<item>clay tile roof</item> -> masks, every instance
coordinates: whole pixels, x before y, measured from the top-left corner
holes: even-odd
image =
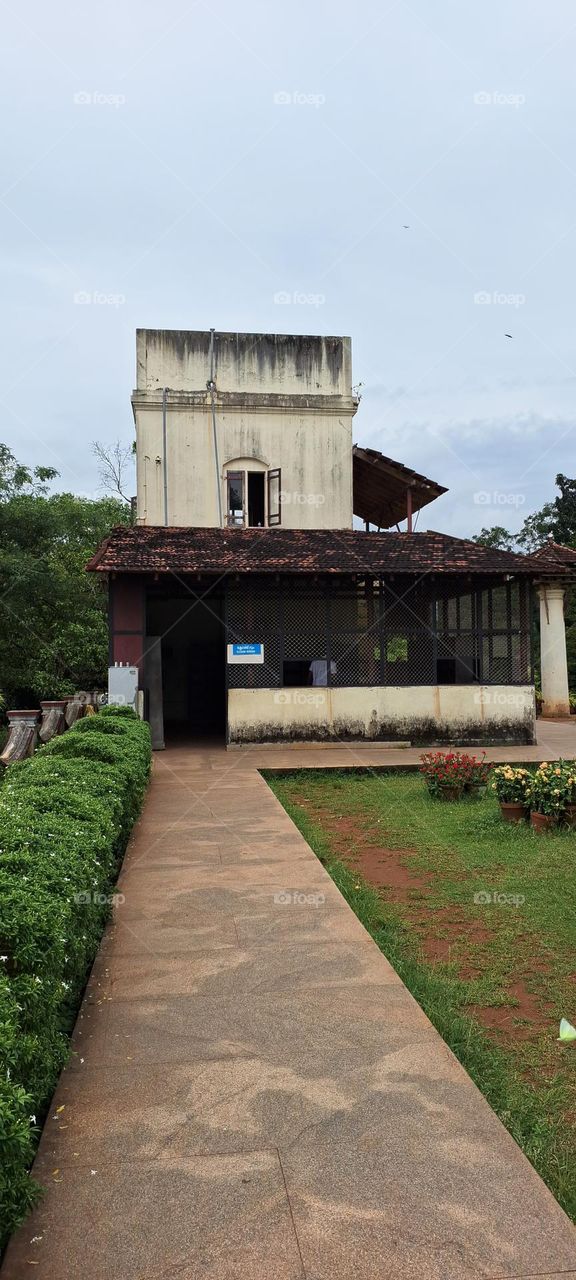
[[[546,562],[554,566],[562,565],[576,569],[576,549],[557,543],[550,539],[534,552],[529,555],[529,559],[537,561],[539,566]]]
[[[102,544],[86,567],[89,571],[133,573],[197,573],[214,574],[237,573],[371,573],[431,573],[536,574],[533,558],[482,546],[435,532],[407,533],[368,533],[356,530],[327,530],[160,527],[156,526],[117,526]]]
[[[446,488],[375,450],[353,445],[353,513],[363,520],[386,529],[405,520],[407,513],[407,491],[410,490],[413,514],[446,492]]]

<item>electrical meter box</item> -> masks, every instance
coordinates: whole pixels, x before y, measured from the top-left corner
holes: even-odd
[[[127,706],[138,712],[138,670],[137,666],[121,665],[116,665],[108,668],[108,705]]]

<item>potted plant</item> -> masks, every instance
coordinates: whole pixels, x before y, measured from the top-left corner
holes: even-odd
[[[565,781],[566,785],[565,806],[563,815],[563,819],[567,826],[574,829],[576,826],[576,762],[570,762],[567,768]]]
[[[469,755],[462,756],[466,773],[465,792],[474,797],[479,797],[485,794],[487,789],[489,773],[492,767],[490,762],[486,761],[486,753],[484,752],[481,758]]]
[[[531,824],[533,829],[541,833],[549,830],[556,826],[566,807],[568,791],[566,767],[561,760],[554,764],[542,763],[538,768],[533,778]]]
[[[429,792],[434,797],[449,801],[455,801],[460,799],[463,793],[466,782],[466,767],[459,752],[428,752],[421,756],[420,771],[425,777]]]
[[[503,765],[493,769],[493,788],[496,792],[502,816],[505,821],[514,823],[526,820],[529,814],[532,791],[532,777],[528,769]]]

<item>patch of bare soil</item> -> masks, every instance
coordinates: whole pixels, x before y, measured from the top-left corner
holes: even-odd
[[[361,875],[375,888],[387,890],[386,897],[388,901],[405,902],[420,890],[420,896],[431,887],[432,878],[418,873],[409,863],[409,859],[416,857],[418,853],[413,849],[392,849],[375,845],[370,839],[370,830],[363,829],[355,817],[335,816],[331,811],[315,805],[307,804],[302,806],[311,819],[319,822],[330,836],[332,850],[336,856]]]
[[[529,992],[522,980],[515,980],[509,984],[508,991],[515,1004],[497,1007],[474,1005],[467,1006],[477,1020],[500,1040],[513,1038],[522,1041],[532,1041],[550,1030],[550,1013],[533,993]]]
[[[432,962],[450,962],[457,960],[459,976],[467,981],[470,976],[480,976],[481,970],[467,968],[464,952],[466,948],[488,946],[494,937],[494,932],[479,919],[471,917],[455,906],[436,908],[433,913],[415,912],[411,920],[419,935],[422,950],[426,958]]]

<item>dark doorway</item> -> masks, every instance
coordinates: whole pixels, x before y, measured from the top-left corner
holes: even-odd
[[[162,693],[165,733],[166,739],[185,736],[191,739],[224,737],[226,725],[225,657],[222,596],[214,591],[191,588],[189,592],[169,595],[164,588],[148,595],[148,630],[161,638],[162,662]]]

